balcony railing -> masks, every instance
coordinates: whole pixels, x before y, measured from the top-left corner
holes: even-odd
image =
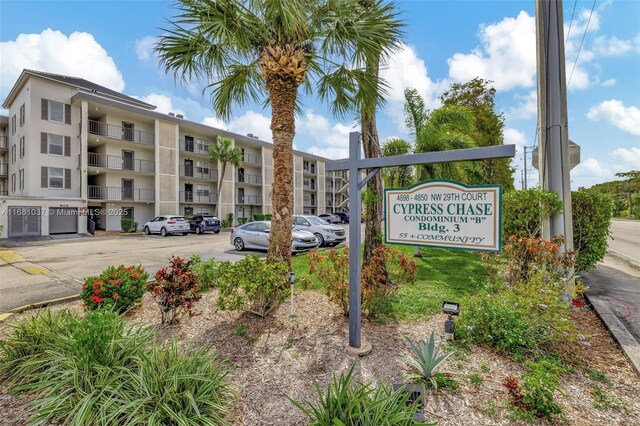
[[[185,177],[217,181],[217,170],[208,167],[196,166],[184,165],[180,165],[179,170],[179,174],[181,177]]]
[[[217,201],[217,194],[213,193],[209,191],[195,190],[197,191],[180,191],[180,203],[206,204],[215,204]]]
[[[258,175],[255,175],[243,173],[238,173],[238,178],[237,183],[255,184],[259,185],[262,184],[262,177]]]
[[[104,168],[116,170],[150,173],[155,173],[155,163],[154,161],[108,155],[89,152],[88,155],[88,166],[93,167]]]
[[[2,196],[7,197],[9,194],[9,192],[7,191],[0,190],[0,196]]]
[[[245,153],[243,158],[243,162],[246,163],[260,165],[262,164],[262,159],[260,155]]]
[[[100,122],[93,120],[88,120],[88,132],[91,134],[98,135],[144,145],[154,145],[154,134],[152,133],[136,130]]]
[[[204,142],[195,140],[193,141],[188,141],[180,138],[179,143],[179,147],[180,151],[198,154],[209,156],[208,147],[214,143],[208,142]]]
[[[131,188],[98,186],[88,185],[88,198],[92,200],[115,201],[151,202],[155,202],[155,192],[153,189]]]
[[[0,176],[8,176],[8,163],[0,163]]]
[[[304,168],[303,166],[303,172],[304,174],[308,174],[315,175],[316,173],[316,169],[314,168]]]
[[[315,200],[305,199],[303,201],[303,206],[306,207],[316,207],[316,202]]]
[[[316,189],[316,185],[314,184],[303,184],[303,190],[315,191]]]
[[[248,205],[262,205],[262,196],[256,195],[244,195],[238,194],[237,197],[237,204]]]
[[[0,149],[7,149],[8,147],[8,137],[6,136],[0,136]]]

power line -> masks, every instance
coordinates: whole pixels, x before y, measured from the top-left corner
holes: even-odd
[[[578,51],[575,59],[569,79],[567,84],[567,88],[569,86],[580,54],[589,26],[596,3],[597,0],[594,0],[592,6],[588,20],[584,31]]]
[[[571,18],[568,30],[567,35],[565,42],[565,46],[570,36],[572,25],[572,23],[574,19],[575,9],[576,11],[577,0],[574,0],[574,3],[572,11]]]

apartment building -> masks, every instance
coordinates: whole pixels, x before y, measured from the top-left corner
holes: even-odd
[[[141,225],[157,215],[176,214],[214,213],[223,218],[232,212],[236,219],[271,213],[271,191],[273,183],[272,145],[251,135],[241,135],[186,120],[180,115],[159,113],[154,106],[80,78],[24,69],[3,104],[9,111],[9,117],[0,117],[0,224],[3,228],[0,238],[6,238],[71,233],[85,233],[93,229],[120,230],[122,218],[131,218]],[[346,209],[346,173],[325,174],[325,158],[294,150],[294,214],[322,214]],[[224,176],[220,176],[221,164],[210,163],[208,148],[223,138],[229,139],[244,152],[242,164],[238,168],[228,165]],[[220,179],[222,191],[217,194]]]

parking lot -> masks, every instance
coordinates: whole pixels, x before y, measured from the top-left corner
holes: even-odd
[[[134,235],[97,237],[79,237],[70,239],[9,243],[9,249],[25,261],[13,263],[0,259],[0,313],[30,303],[76,294],[80,292],[83,279],[88,276],[97,275],[110,265],[127,264],[141,264],[151,275],[159,268],[166,266],[170,257],[174,255],[188,258],[193,254],[200,253],[204,259],[215,258],[222,260],[236,260],[249,253],[257,253],[265,257],[266,253],[249,251],[237,252],[229,242],[229,232],[222,232],[218,234],[209,233],[202,235],[191,234],[184,236]],[[46,268],[47,272],[40,274],[31,274],[18,267],[24,264],[31,264]]]

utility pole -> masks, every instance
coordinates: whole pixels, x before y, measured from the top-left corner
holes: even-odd
[[[527,188],[527,146],[524,146],[524,158],[523,181],[523,189],[526,190]]]
[[[548,239],[561,235],[565,238],[564,250],[573,250],[573,231],[570,180],[569,147],[564,42],[562,0],[536,0],[536,32],[538,95],[538,119],[540,124],[538,158],[541,187],[557,194],[563,203],[563,211],[553,217],[543,220],[543,238]]]

